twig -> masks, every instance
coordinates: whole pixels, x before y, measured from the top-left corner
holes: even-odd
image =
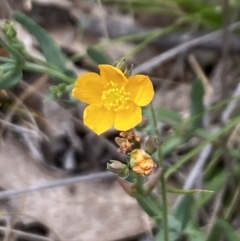
[[[6,229],[5,236],[3,241],[10,241],[10,237],[11,238],[13,232],[13,228],[18,220],[18,219],[22,212],[24,208],[26,199],[26,195],[25,195],[22,200],[22,201],[18,210],[11,218],[11,222],[8,222],[8,225]]]
[[[111,172],[100,172],[98,173],[94,173],[82,176],[68,178],[50,182],[51,183],[36,185],[29,188],[15,189],[0,192],[0,200],[19,195],[21,195],[29,193],[36,191],[39,191],[52,188],[59,187],[71,184],[78,183],[91,180],[103,178],[111,178],[117,176]]]
[[[203,85],[204,89],[204,104],[206,107],[210,107],[213,93],[213,89],[212,87],[209,83],[209,81],[201,67],[198,62],[194,55],[190,54],[188,60],[191,66],[197,77],[199,77]],[[203,117],[203,127],[207,129],[208,127],[209,129],[210,122],[210,118],[209,113],[205,113]]]
[[[219,30],[203,36],[189,41],[182,44],[153,58],[140,65],[133,69],[133,74],[135,74],[143,72],[149,72],[155,67],[161,64],[166,61],[171,59],[177,55],[190,49],[208,42],[220,37],[222,34],[223,30]],[[240,22],[236,22],[236,23],[230,25],[229,27],[229,31],[233,31],[238,28],[240,27]]]
[[[219,212],[222,206],[222,200],[225,190],[225,188],[223,188],[218,194],[215,198],[215,201],[213,207],[213,211],[210,219],[208,223],[209,223],[208,227],[206,231],[207,235],[208,238],[211,233],[212,229],[213,228]]]
[[[211,154],[212,148],[212,144],[207,144],[201,152],[199,156],[198,160],[197,160],[195,165],[191,171],[191,173],[186,181],[183,189],[189,189],[193,187],[195,183],[199,176],[202,172],[202,169],[210,154]]]
[[[108,28],[107,30],[106,22],[104,18],[103,14],[101,14],[101,25],[103,33],[103,35],[105,35],[104,37],[107,39],[109,39]],[[102,6],[102,2],[101,0],[97,0],[97,4],[98,4],[101,11],[104,11],[103,4]]]
[[[230,31],[228,27],[229,23],[229,13],[230,15],[229,8],[229,0],[223,0],[222,8],[223,10],[223,23],[222,42],[222,56],[223,64],[221,70],[220,80],[219,80],[221,84],[221,99],[225,99],[227,96],[227,92],[226,71],[226,65],[228,58],[229,47],[230,35]]]
[[[21,106],[24,108],[24,106],[23,102],[30,96],[37,92],[40,87],[44,84],[45,84],[48,79],[49,78],[45,75],[42,75],[33,85],[33,86],[28,85],[25,91],[18,97],[16,97],[12,92],[12,94],[16,101],[13,107],[7,112],[6,116],[2,122],[4,123],[1,130],[0,131],[0,135],[1,137],[4,130],[5,126],[5,125],[10,124],[9,122],[15,113],[18,107]],[[34,124],[36,128],[36,133],[37,131],[40,135],[39,136],[46,138],[45,134],[40,131],[38,127],[37,129],[37,125],[34,118],[29,114],[29,118],[31,119]],[[28,113],[27,108],[24,109],[26,109],[26,113]],[[15,129],[16,131],[16,128]]]
[[[10,231],[14,234],[18,235],[20,237],[24,237],[25,239],[37,241],[53,241],[53,239],[52,238],[44,237],[43,237],[39,235],[29,233],[13,229]],[[8,228],[4,227],[0,227],[0,231],[1,233],[5,233],[8,232]]]
[[[197,161],[196,162],[195,166],[192,168],[191,172],[184,185],[184,190],[186,189],[190,189],[194,187],[194,185],[198,179],[201,174],[202,176],[202,171],[203,167],[212,151],[212,144],[209,144],[205,146],[205,147],[201,152]],[[179,206],[178,205],[184,196],[182,194],[177,200],[175,204],[175,206]]]
[[[12,130],[13,131],[21,133],[27,133],[35,137],[39,137],[39,132],[34,130],[32,130],[16,125],[1,119],[0,118],[0,123],[4,124],[4,126],[7,126],[11,128]],[[1,132],[0,134],[2,134]]]
[[[7,0],[0,0],[0,13],[3,13],[3,17],[8,18],[10,18],[13,12],[13,11]]]
[[[239,100],[237,99],[235,99],[230,102],[222,113],[221,120],[222,123],[225,124],[229,121],[229,119],[236,108],[239,102]],[[236,97],[240,95],[240,84],[238,84],[238,85],[234,93],[233,92],[233,97]]]

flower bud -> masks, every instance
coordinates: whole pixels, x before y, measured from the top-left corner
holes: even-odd
[[[122,162],[114,160],[110,160],[110,163],[107,163],[107,170],[109,170],[117,174],[118,174],[119,177],[124,179],[128,177],[129,173],[129,169],[127,165],[122,163]]]
[[[50,88],[51,92],[55,97],[59,98],[65,94],[67,90],[66,88],[67,88],[66,84],[64,83],[62,83],[56,86],[51,86]]]
[[[149,136],[146,141],[145,144],[145,148],[146,152],[150,155],[154,154],[157,150],[157,146],[158,147],[156,138],[152,136]]]
[[[127,68],[127,63],[125,59],[126,58],[122,58],[119,62],[116,63],[116,68],[120,69],[122,72],[126,72],[125,71]]]
[[[25,46],[23,42],[19,40],[17,36],[17,32],[15,28],[14,23],[8,20],[5,20],[3,27],[1,28],[7,39],[11,46],[12,47],[17,50],[19,51],[23,51],[25,48]]]
[[[132,71],[133,67],[133,65],[130,66],[130,68],[128,68],[127,63],[125,59],[126,58],[122,58],[115,66],[121,70],[127,78],[131,76]]]
[[[152,171],[156,166],[156,164],[149,154],[148,154],[142,149],[136,149],[131,152],[131,154],[130,165],[133,171],[138,174],[145,176],[146,176],[150,175]]]
[[[15,39],[17,35],[17,32],[16,32],[14,24],[10,21],[9,20],[5,20],[4,25],[2,29],[4,33],[8,39]]]

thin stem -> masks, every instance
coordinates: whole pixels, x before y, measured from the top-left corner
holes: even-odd
[[[14,63],[14,60],[10,58],[0,56],[0,62]]]
[[[55,65],[48,62],[35,56],[31,54],[26,51],[23,52],[23,53],[25,57],[32,60],[32,62],[35,62],[33,63],[38,64],[45,67],[56,70],[57,71],[61,71],[61,69],[60,69],[56,66]]]
[[[5,191],[1,191],[0,194],[0,200],[2,200],[15,196],[24,195],[37,191],[39,191],[54,188],[72,184],[80,183],[81,182],[90,181],[94,179],[109,178],[114,178],[115,174],[111,172],[99,172],[97,173],[93,173],[85,175],[72,177],[59,179],[48,183],[44,183],[23,188],[15,189],[10,189]]]
[[[27,70],[42,73],[47,74],[58,79],[63,81],[64,82],[68,84],[73,84],[75,80],[73,78],[69,77],[58,71],[53,69],[41,66],[40,65],[28,62],[25,62],[25,64],[22,68],[25,70]]]
[[[163,208],[163,215],[164,233],[164,240],[167,241],[169,240],[168,223],[168,210],[167,199],[167,195],[166,184],[164,176],[164,164],[162,152],[161,147],[159,147],[157,152],[158,156],[158,163],[161,168],[162,168],[163,172],[160,179],[162,200]],[[156,116],[152,102],[151,103],[150,105],[152,117],[155,134],[157,138],[158,143],[161,143],[160,133],[158,132],[157,125],[157,120]]]

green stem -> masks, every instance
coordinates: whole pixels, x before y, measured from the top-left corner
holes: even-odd
[[[24,66],[22,68],[23,70],[27,70],[35,72],[47,74],[52,77],[54,77],[68,84],[73,84],[75,80],[75,79],[72,78],[67,76],[60,72],[56,70],[49,68],[41,66],[40,65],[28,62],[25,62]]]
[[[2,57],[0,55],[0,62],[14,63],[14,60],[10,58]]]
[[[167,195],[166,184],[164,174],[164,164],[162,152],[160,145],[157,152],[158,156],[158,163],[161,168],[162,168],[163,172],[163,173],[161,176],[160,182],[161,186],[162,201],[163,207],[163,215],[164,233],[164,240],[167,241],[169,240],[168,223],[168,212]],[[152,102],[151,103],[150,105],[152,117],[155,134],[157,138],[158,143],[160,144],[161,142],[160,133],[158,132],[157,125],[157,120],[156,116]]]
[[[30,60],[35,63],[42,66],[52,69],[56,70],[57,71],[61,71],[58,67],[53,64],[52,64],[48,62],[33,55],[32,55],[26,51],[23,52],[24,56],[25,58],[26,56],[26,59]]]

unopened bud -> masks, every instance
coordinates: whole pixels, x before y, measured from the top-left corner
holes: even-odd
[[[131,76],[134,65],[132,63],[131,66],[124,71],[124,74],[127,78]]]
[[[152,136],[149,136],[146,141],[145,144],[145,151],[150,155],[154,154],[157,150],[158,147],[156,138]]]
[[[119,177],[123,179],[127,178],[129,174],[129,169],[127,165],[122,163],[122,162],[114,160],[110,160],[110,163],[107,163],[107,170],[109,170],[117,174],[118,174]]]
[[[128,68],[127,63],[125,59],[126,58],[122,58],[115,66],[121,70],[127,78],[131,76],[132,71],[133,67],[133,65],[130,66],[130,68]]]
[[[3,27],[1,28],[5,35],[8,41],[14,49],[18,50],[19,51],[23,51],[25,48],[25,46],[23,42],[18,39],[17,34],[17,32],[14,23],[8,20],[5,20]]]
[[[59,98],[65,94],[67,90],[66,87],[67,89],[67,85],[64,83],[62,83],[56,86],[51,86],[50,89],[52,93],[52,94],[58,98]]]
[[[127,68],[127,63],[125,59],[126,58],[122,58],[119,62],[116,63],[116,68],[119,68],[122,72],[126,72],[125,71]]]
[[[15,39],[17,35],[17,32],[16,32],[14,24],[10,21],[9,20],[5,20],[4,25],[2,29],[8,39],[13,39],[13,38]]]

